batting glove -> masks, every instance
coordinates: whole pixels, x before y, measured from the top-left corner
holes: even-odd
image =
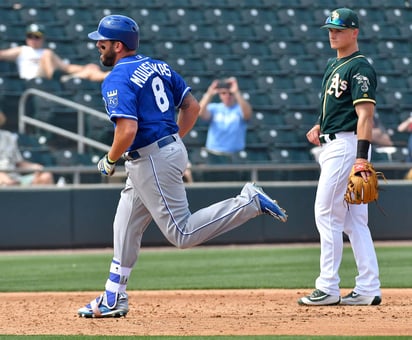
[[[107,176],[111,176],[113,175],[115,171],[115,167],[116,161],[111,161],[108,156],[107,154],[98,162],[97,167],[98,169],[101,174]]]

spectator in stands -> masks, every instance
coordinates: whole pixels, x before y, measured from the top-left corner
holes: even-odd
[[[200,107],[199,117],[202,119],[209,122],[209,126],[206,143],[206,147],[210,158],[213,158],[213,162],[228,163],[232,163],[234,155],[238,152],[244,150],[246,141],[247,121],[251,119],[252,115],[252,107],[243,97],[238,85],[237,79],[234,77],[223,80],[214,80],[208,88],[207,92],[203,96],[199,103]],[[211,102],[213,97],[218,94],[221,102]]]
[[[374,117],[373,121],[372,136],[372,144],[378,147],[389,146],[393,146],[393,142],[392,142],[391,138],[386,129],[379,119],[377,114],[375,114]]]
[[[0,60],[16,61],[19,74],[21,79],[29,80],[38,77],[49,79],[53,78],[55,71],[58,70],[65,73],[69,76],[87,79],[91,81],[102,81],[109,72],[102,71],[99,65],[93,64],[80,65],[67,63],[63,60],[54,52],[50,49],[43,47],[45,38],[45,30],[41,25],[35,24],[30,24],[26,31],[26,45],[14,47],[8,49],[0,50]]]
[[[399,124],[397,129],[398,129],[399,132],[408,132],[410,133],[408,141],[408,155],[406,161],[408,162],[412,162],[412,115],[409,116],[409,117]]]
[[[44,172],[41,164],[25,161],[20,152],[18,144],[18,135],[9,131],[0,129],[0,186],[25,185],[50,185],[54,183],[53,175],[49,172]],[[0,110],[0,127],[4,124],[6,119],[4,114]]]
[[[183,174],[183,181],[186,183],[193,183],[193,178],[191,169],[192,165],[190,161],[188,161],[187,166]]]

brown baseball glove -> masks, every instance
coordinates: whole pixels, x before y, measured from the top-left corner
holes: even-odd
[[[350,204],[359,204],[363,203],[365,204],[369,203],[373,201],[377,201],[379,196],[378,177],[382,177],[385,181],[386,179],[382,172],[376,172],[376,171],[370,162],[364,161],[366,162],[358,162],[353,165],[351,172],[348,179],[348,183],[346,192],[344,196],[345,201]],[[367,172],[369,175],[366,182],[361,175],[361,172]]]

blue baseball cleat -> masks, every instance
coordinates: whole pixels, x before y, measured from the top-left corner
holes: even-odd
[[[257,193],[257,195],[259,199],[260,206],[262,213],[268,214],[269,215],[281,221],[282,222],[286,222],[288,217],[285,210],[278,205],[276,200],[271,199],[263,190],[262,188],[253,183],[253,188]]]
[[[83,307],[78,310],[78,314],[80,317],[91,318],[102,318],[113,317],[115,318],[124,316],[125,317],[129,310],[128,305],[128,295],[125,293],[118,293],[114,300],[113,306],[109,306],[106,293],[104,293],[84,307]]]

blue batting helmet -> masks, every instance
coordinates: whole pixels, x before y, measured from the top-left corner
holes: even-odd
[[[102,18],[98,26],[97,31],[92,32],[88,34],[88,37],[93,40],[116,40],[120,41],[126,45],[129,49],[134,50],[138,47],[139,41],[139,28],[136,22],[132,19],[126,16],[120,15],[109,15],[103,18]]]

